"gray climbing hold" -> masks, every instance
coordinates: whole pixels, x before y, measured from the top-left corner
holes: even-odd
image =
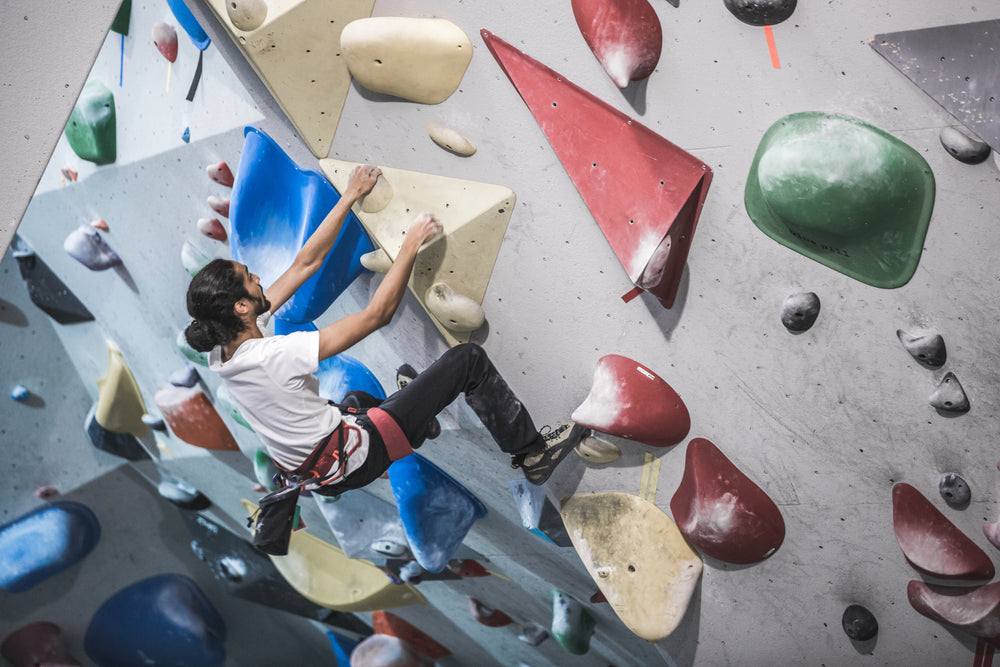
[[[164,477],[157,487],[159,495],[182,509],[199,511],[209,508],[212,503],[206,496],[186,482],[180,479],[164,473]]]
[[[874,615],[866,608],[860,605],[852,604],[845,609],[842,619],[842,625],[845,632],[851,640],[860,641],[867,641],[874,638],[878,632],[878,624]]]
[[[530,622],[522,626],[522,629],[518,636],[518,639],[533,647],[539,645],[551,635],[546,628],[536,623]]]
[[[953,127],[944,127],[939,134],[940,142],[947,152],[956,159],[967,164],[979,164],[983,162],[989,157],[991,150],[990,146],[976,137],[970,136],[960,130]]]
[[[951,508],[960,510],[968,507],[971,501],[971,489],[965,480],[955,473],[947,473],[941,476],[939,483],[939,492],[944,500]]]
[[[920,364],[930,368],[937,368],[942,366],[947,358],[947,350],[942,336],[935,332],[929,332],[913,335],[900,329],[896,332],[899,340],[910,355]]]
[[[951,413],[964,413],[969,411],[970,405],[968,398],[956,376],[950,370],[945,375],[935,390],[929,398],[929,403],[938,410]]]
[[[797,0],[724,0],[725,6],[736,18],[745,23],[756,26],[775,25],[784,21],[792,15],[796,8]]]
[[[88,268],[94,271],[102,271],[122,264],[122,260],[107,244],[96,229],[88,225],[81,225],[66,237],[63,246],[65,251],[72,257]]]
[[[811,292],[804,292],[790,295],[783,301],[781,312],[781,322],[789,331],[796,332],[806,331],[812,327],[816,320],[820,311],[820,301],[817,295]]]
[[[381,539],[371,543],[371,549],[379,553],[395,558],[405,557],[409,554],[409,550],[408,546],[399,542],[389,539]]]
[[[189,388],[195,386],[200,379],[200,375],[194,365],[186,362],[184,366],[171,374],[168,379],[171,384],[175,386]]]
[[[142,415],[141,419],[144,424],[150,428],[157,431],[166,432],[167,428],[163,419],[147,413]]]

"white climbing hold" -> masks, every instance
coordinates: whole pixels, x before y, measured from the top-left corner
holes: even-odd
[[[485,320],[485,314],[480,304],[470,298],[455,292],[447,283],[439,282],[434,284],[426,291],[425,300],[428,311],[447,328],[452,331],[465,332],[475,331],[482,326]]]
[[[384,175],[380,174],[377,179],[371,191],[361,198],[361,210],[367,213],[376,213],[384,209],[392,199],[393,195],[393,191],[392,187],[387,180]]]
[[[263,0],[226,0],[225,4],[227,13],[234,26],[238,29],[245,32],[253,31],[262,25],[266,19],[268,8],[267,3]]]
[[[211,258],[189,241],[186,240],[182,248],[181,258],[183,266],[189,274],[193,277],[205,266],[211,261]]]
[[[72,257],[88,268],[94,271],[102,271],[112,267],[121,265],[122,261],[115,251],[106,243],[96,229],[88,225],[81,225],[66,237],[63,246],[65,251]]]
[[[942,336],[938,333],[930,331],[912,334],[901,329],[897,331],[897,336],[901,343],[910,355],[920,364],[928,367],[935,368],[942,366],[947,358],[946,346]]]
[[[379,248],[361,256],[360,261],[365,268],[376,273],[387,273],[392,264],[391,259],[384,249]]]
[[[931,405],[941,411],[953,413],[964,413],[969,411],[970,405],[968,398],[957,377],[950,370],[945,375],[929,399]]]
[[[476,152],[477,148],[471,141],[457,131],[442,125],[434,123],[428,123],[427,130],[430,137],[435,143],[449,151],[464,156],[471,156]]]
[[[588,436],[582,440],[575,448],[576,453],[582,458],[593,463],[605,463],[613,461],[617,459],[621,456],[621,451],[618,446],[606,440],[593,436]]]

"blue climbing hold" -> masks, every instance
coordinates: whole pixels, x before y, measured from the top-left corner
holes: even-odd
[[[327,630],[326,633],[331,643],[331,646],[336,660],[335,667],[351,667],[350,655],[358,644],[358,642],[346,637],[341,636],[334,632]]]
[[[189,143],[190,141],[190,128],[186,127],[183,132],[181,137],[183,142],[185,143]]]
[[[145,667],[152,664],[161,667],[215,667],[225,662],[226,628],[222,617],[192,579],[178,574],[163,574],[141,580],[123,589],[104,602],[91,619],[84,640],[84,648],[90,659],[100,667]]]
[[[277,317],[273,318],[274,333],[277,335],[284,335],[295,332],[304,331],[318,331],[317,327],[311,322],[290,322]]]
[[[393,463],[388,470],[393,493],[412,552],[422,567],[431,572],[440,572],[447,564],[476,520],[486,516],[487,511],[482,502],[455,480],[426,459],[415,453]]]
[[[246,127],[245,141],[234,186],[230,211],[231,231],[230,242],[234,260],[247,264],[264,285],[271,285],[291,263],[308,238],[338,201],[341,196],[318,171],[300,169],[268,135],[253,127]],[[289,323],[306,323],[318,318],[364,269],[359,257],[375,249],[355,215],[350,213],[331,251],[318,271],[275,314]]]
[[[21,402],[26,402],[28,399],[30,393],[28,389],[22,385],[18,384],[12,389],[11,393],[11,397],[14,401]]]
[[[183,0],[167,0],[167,3],[178,22],[188,35],[191,40],[198,49],[203,51],[210,45],[211,41],[205,32]]]
[[[100,538],[101,528],[96,516],[90,509],[79,503],[63,501],[41,507],[0,526],[0,586],[0,590],[16,593],[26,591],[50,577],[80,562],[96,545]]]

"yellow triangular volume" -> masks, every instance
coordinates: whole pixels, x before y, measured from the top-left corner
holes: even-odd
[[[426,212],[434,214],[442,224],[445,236],[425,246],[418,255],[409,286],[450,346],[469,341],[470,332],[450,330],[428,310],[426,300],[428,289],[436,283],[444,282],[456,293],[482,303],[516,200],[514,192],[507,187],[385,167],[380,168],[391,189],[392,197],[384,208],[374,213],[363,211],[363,201],[355,204],[354,211],[374,241],[393,259],[398,255],[407,228],[417,215]],[[320,161],[321,169],[339,191],[344,192],[351,171],[357,163],[327,159]]]
[[[384,572],[367,560],[349,558],[338,548],[300,530],[292,533],[287,556],[269,556],[277,570],[295,590],[311,601],[323,607],[340,611],[359,612],[393,608],[415,604],[426,604],[426,600],[420,592],[410,584],[394,585]],[[242,498],[241,503],[251,517],[259,508],[250,501]]]
[[[109,367],[106,375],[97,380],[99,394],[95,414],[95,421],[105,429],[117,433],[128,433],[138,438],[145,436],[149,431],[149,427],[142,421],[142,417],[147,411],[138,385],[123,357],[119,348],[112,341],[106,341],[108,346],[109,360]]]
[[[266,19],[259,27],[249,31],[243,31],[235,27],[226,10],[226,0],[206,0],[315,156],[322,157],[328,155],[351,81],[345,58],[341,56],[340,41],[342,29],[353,20],[370,17],[374,0],[268,0]]]

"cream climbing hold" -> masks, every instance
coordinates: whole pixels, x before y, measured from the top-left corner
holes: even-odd
[[[447,150],[462,156],[471,156],[476,152],[477,148],[471,141],[457,131],[445,126],[435,123],[428,123],[427,130],[430,138],[438,145]]]
[[[350,72],[359,84],[370,90],[420,103],[437,104],[445,100],[457,89],[472,58],[472,45],[467,35],[456,25],[448,20],[436,18],[373,17],[353,21],[344,28],[340,38],[340,44]]]
[[[588,436],[582,440],[575,448],[576,453],[582,458],[592,463],[607,463],[618,459],[621,455],[621,451],[618,446],[604,439],[593,436]]]
[[[383,249],[379,248],[361,256],[360,261],[363,266],[367,269],[374,272],[383,274],[387,273],[392,264],[392,260],[387,253]]]
[[[448,329],[455,332],[471,332],[480,328],[485,320],[485,314],[480,304],[470,298],[455,292],[447,283],[439,282],[434,284],[427,290],[424,299],[427,310]]]
[[[99,396],[95,410],[95,419],[100,426],[109,431],[116,433],[128,433],[140,439],[149,433],[149,428],[144,422],[142,418],[147,412],[139,387],[118,346],[111,341],[106,341],[108,350],[109,364],[107,374],[97,380]]]
[[[450,329],[432,313],[426,302],[427,290],[436,283],[444,282],[457,292],[481,305],[516,201],[514,193],[507,187],[397,169],[383,166],[383,174],[392,185],[394,194],[387,206],[377,213],[368,213],[355,203],[354,211],[374,241],[393,260],[398,253],[409,225],[418,214],[425,212],[433,213],[443,226],[444,236],[424,246],[419,252],[409,286],[446,340],[452,346],[469,340],[469,333]],[[327,159],[320,161],[321,170],[341,193],[346,188],[349,175],[357,163]]]
[[[362,211],[369,213],[377,213],[386,207],[393,197],[393,192],[392,187],[383,174],[380,174],[377,179],[371,191],[362,197],[360,204]]]
[[[265,21],[268,10],[268,4],[263,0],[226,0],[225,4],[228,17],[234,26],[241,31],[249,32],[259,28]]]

